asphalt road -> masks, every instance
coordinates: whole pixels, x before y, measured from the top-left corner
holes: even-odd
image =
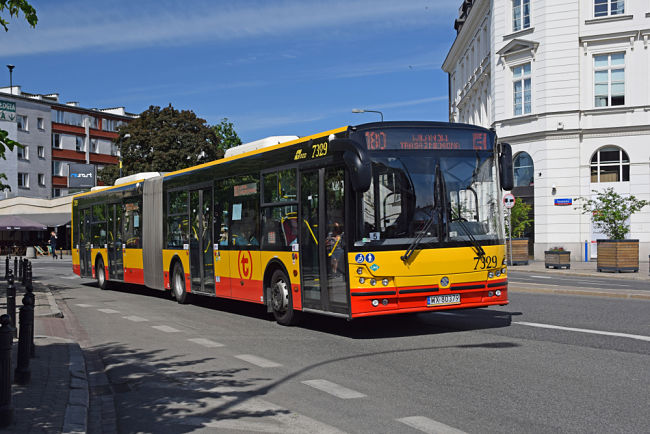
[[[34,276],[48,281],[85,351],[101,356],[112,386],[94,393],[114,396],[118,432],[268,431],[273,432],[455,432],[649,432],[650,348],[650,301],[559,295],[511,293],[508,307],[373,318],[349,322],[320,316],[305,316],[304,326],[287,328],[277,325],[261,306],[204,298],[183,307],[161,293],[131,286],[104,292],[88,281],[75,278],[60,264],[38,264]],[[512,274],[513,281],[531,278]]]

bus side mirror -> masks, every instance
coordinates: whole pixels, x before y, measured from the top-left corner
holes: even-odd
[[[342,156],[345,164],[349,171],[350,177],[350,182],[353,190],[362,193],[369,189],[371,182],[371,163],[366,151],[362,148],[360,144],[350,139],[334,138],[329,141],[330,150],[334,152],[343,152]]]
[[[513,164],[512,157],[512,150],[511,146],[507,143],[500,143],[500,153],[498,158],[500,182],[502,190],[512,190],[514,186]]]

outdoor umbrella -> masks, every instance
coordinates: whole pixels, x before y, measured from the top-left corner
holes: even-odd
[[[47,227],[42,224],[27,218],[16,215],[2,215],[0,218],[0,230],[7,231],[15,230],[22,231],[38,231],[47,230]]]

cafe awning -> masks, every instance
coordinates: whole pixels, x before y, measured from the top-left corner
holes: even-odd
[[[22,214],[22,216],[32,220],[40,223],[48,227],[56,227],[63,226],[69,224],[71,220],[71,216],[70,212],[66,212],[62,213],[52,213],[30,214]]]
[[[39,222],[23,216],[17,215],[5,215],[0,217],[0,230],[7,231],[12,231],[16,230],[21,231],[42,231],[47,230],[47,226]]]

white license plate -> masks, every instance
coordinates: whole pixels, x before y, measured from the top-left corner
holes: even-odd
[[[461,304],[461,299],[460,294],[448,294],[444,295],[427,296],[427,306],[437,306],[446,305]]]

